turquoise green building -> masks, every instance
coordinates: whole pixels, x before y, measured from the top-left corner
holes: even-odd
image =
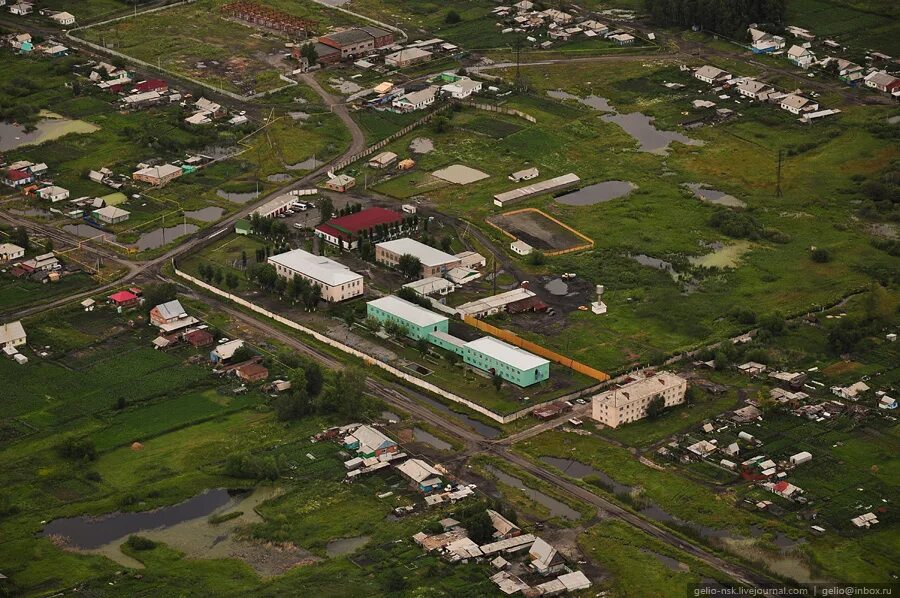
[[[367,316],[375,318],[384,323],[391,322],[404,326],[408,337],[415,339],[427,339],[432,332],[448,333],[448,318],[398,297],[391,295],[374,300],[367,303]]]

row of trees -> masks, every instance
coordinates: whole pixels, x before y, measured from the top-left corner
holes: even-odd
[[[695,26],[737,39],[744,39],[748,25],[752,23],[783,23],[785,16],[787,0],[644,0],[645,8],[652,22],[657,25],[691,28]]]
[[[224,275],[222,269],[211,265],[201,264],[198,268],[198,273],[203,280],[208,283],[215,282],[216,285],[221,285],[223,281],[230,290],[236,289],[239,285],[239,280],[237,274],[230,272]]]
[[[299,276],[294,276],[288,280],[278,275],[275,267],[270,264],[256,264],[247,269],[247,279],[263,290],[274,293],[294,303],[300,303],[308,310],[314,310],[321,299],[321,288],[319,284],[310,282]]]

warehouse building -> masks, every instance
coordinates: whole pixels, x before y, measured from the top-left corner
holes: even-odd
[[[496,375],[519,386],[526,387],[549,378],[549,361],[536,355],[495,338],[487,336],[464,344],[462,355],[464,362],[469,365]]]
[[[278,275],[288,279],[299,276],[309,282],[320,285],[322,299],[329,302],[336,302],[362,295],[364,291],[363,276],[352,271],[346,266],[328,258],[314,255],[301,249],[297,249],[270,257],[267,262],[274,266]]]
[[[397,266],[402,255],[411,255],[419,259],[421,266],[420,276],[425,277],[439,276],[461,265],[460,258],[447,253],[410,238],[401,238],[376,244],[376,262],[393,267]]]
[[[372,50],[392,44],[394,40],[392,32],[377,27],[367,26],[334,32],[318,38],[319,43],[339,50],[342,59],[370,53]]]
[[[352,214],[331,219],[315,227],[315,234],[327,242],[343,249],[356,249],[360,237],[364,232],[369,239],[377,238],[380,229],[393,228],[400,230],[404,229],[402,225],[404,218],[403,214],[389,209],[377,207],[371,207]]]
[[[413,303],[392,295],[373,300],[367,303],[367,316],[375,318],[383,323],[392,322],[405,327],[407,336],[414,339],[427,339],[433,332],[440,332],[447,333],[449,324],[447,318]]]
[[[663,397],[665,407],[673,406],[684,402],[687,386],[685,379],[668,372],[659,372],[596,395],[592,399],[592,416],[596,421],[613,428],[622,424],[636,421],[645,417],[649,403],[658,397]]]

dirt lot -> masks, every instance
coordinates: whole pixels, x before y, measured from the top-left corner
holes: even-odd
[[[584,240],[568,230],[538,212],[527,211],[514,213],[503,214],[489,218],[490,222],[539,250],[546,251],[556,251],[568,249],[583,244]]]

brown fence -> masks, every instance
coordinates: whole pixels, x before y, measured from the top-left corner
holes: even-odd
[[[472,326],[497,338],[547,359],[602,382],[609,380],[610,376],[604,372],[598,370],[525,339],[508,330],[499,328],[469,315],[463,315],[463,321]]]
[[[521,111],[515,109],[507,108],[491,104],[479,103],[472,101],[466,102],[464,104],[477,109],[492,112],[504,114],[518,117],[535,124],[538,120],[533,116]]]
[[[586,242],[583,244],[564,249],[551,251],[543,251],[544,255],[549,256],[561,255],[593,248],[594,246],[594,241],[582,233],[544,212],[536,208],[522,208],[500,214],[500,216],[507,216],[520,213],[531,212],[537,213],[564,228]],[[490,219],[485,219],[485,222],[513,240],[519,239],[514,235],[500,226],[490,221]]]

